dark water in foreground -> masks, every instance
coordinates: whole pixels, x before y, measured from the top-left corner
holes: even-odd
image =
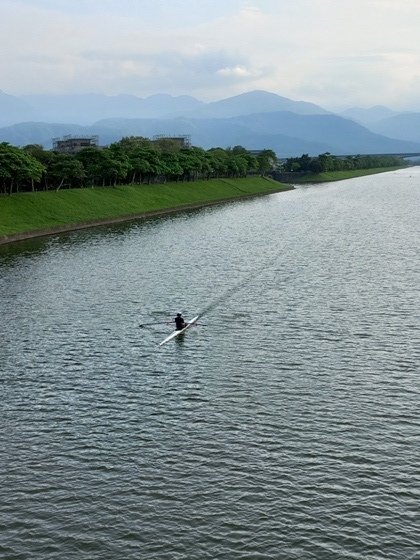
[[[0,249],[0,557],[9,560],[313,559],[396,560],[419,558],[420,439],[418,402],[420,353],[418,232],[420,200],[420,167],[407,170],[314,187],[143,222],[70,234]],[[163,323],[181,309],[188,318],[206,309],[202,324],[161,349],[157,345],[172,329]],[[158,323],[148,328],[139,329],[139,323]]]

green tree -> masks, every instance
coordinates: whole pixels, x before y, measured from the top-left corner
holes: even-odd
[[[183,174],[183,169],[180,163],[179,154],[175,153],[167,152],[161,154],[160,157],[161,162],[164,168],[165,175],[167,179],[174,180],[178,180]]]
[[[207,151],[207,157],[210,163],[210,167],[212,171],[212,177],[219,177],[226,176],[228,172],[228,155],[225,149],[218,147],[216,148],[212,148]]]
[[[129,164],[127,156],[122,153],[118,153],[118,150],[107,148],[100,150],[96,148],[86,148],[77,153],[76,158],[83,164],[87,179],[92,186],[97,185],[115,185],[120,180],[125,178],[129,170]]]
[[[65,184],[70,187],[78,183],[80,187],[86,175],[82,162],[77,159],[73,156],[68,154],[55,153],[54,157],[49,166],[47,172],[48,177],[52,180],[55,185],[57,191]]]
[[[256,156],[256,160],[257,166],[259,172],[263,177],[269,171],[274,170],[277,161],[277,157],[274,151],[270,149],[264,149]]]
[[[49,185],[48,182],[48,170],[50,166],[54,160],[56,153],[50,150],[45,150],[42,145],[36,144],[30,144],[23,147],[24,151],[33,157],[38,161],[44,166],[44,170],[41,178],[40,185],[41,188],[41,184],[44,190],[48,190]]]
[[[335,165],[334,164],[334,156],[333,156],[328,152],[321,154],[318,157],[319,165],[322,172],[330,171],[334,170]]]
[[[35,191],[35,183],[40,181],[45,168],[42,164],[28,153],[21,149],[13,146],[7,143],[0,143],[0,176],[2,183],[2,192],[12,194],[14,189],[19,192],[21,186],[30,185],[32,191]]]

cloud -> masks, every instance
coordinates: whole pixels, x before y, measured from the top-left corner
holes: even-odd
[[[226,77],[244,78],[251,77],[253,73],[249,71],[246,67],[236,65],[238,66],[232,67],[226,67],[219,69],[216,73],[221,76]]]
[[[175,94],[188,93],[204,99],[216,99],[251,89],[266,89],[289,97],[303,99],[327,106],[345,100],[349,103],[395,104],[404,99],[420,98],[419,74],[420,46],[418,39],[418,23],[420,19],[420,2],[416,0],[354,0],[348,2],[332,0],[193,0],[25,0],[1,0],[0,5],[0,87],[9,93],[90,91],[108,93],[126,92],[143,96],[157,91]]]
[[[267,71],[263,68],[251,68],[249,60],[244,57],[222,51],[206,50],[202,45],[198,45],[190,54],[178,50],[149,52],[140,50],[130,51],[89,50],[82,54],[83,63],[77,70],[80,74],[79,79],[86,85],[92,82],[100,80],[102,87],[106,87],[108,91],[113,87],[111,82],[117,83],[119,88],[112,93],[117,93],[121,91],[134,91],[139,92],[143,95],[157,91],[170,91],[178,94],[196,92],[200,92],[202,97],[209,96],[209,92],[217,92],[228,84],[243,83],[251,83]],[[142,83],[147,83],[147,90],[142,90]]]
[[[398,53],[390,53],[374,54],[367,56],[348,56],[332,57],[324,62],[323,67],[308,71],[305,78],[301,79],[295,90],[303,98],[309,98],[320,104],[328,104],[335,107],[343,107],[351,105],[371,106],[384,103],[382,99],[395,108],[402,108],[409,100],[413,101],[412,90],[418,87],[416,83],[416,72],[412,70],[420,67],[420,56],[410,52],[402,52]]]

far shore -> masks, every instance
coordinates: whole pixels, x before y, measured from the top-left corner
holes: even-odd
[[[41,237],[95,227],[137,220],[163,216],[180,212],[214,206],[239,200],[244,200],[263,196],[293,189],[289,184],[288,188],[283,188],[267,192],[257,193],[236,197],[231,197],[209,202],[181,205],[176,207],[141,213],[100,220],[93,220],[88,222],[71,224],[64,226],[59,226],[43,229],[24,232],[0,237],[0,245],[33,238]]]
[[[299,174],[287,173],[284,178],[279,175],[281,181],[292,184],[312,184],[339,181],[354,178],[376,174],[395,171],[396,170],[405,168],[405,166],[397,166],[393,167],[386,167],[366,169],[345,170],[333,171],[328,171],[316,174],[311,173]]]
[[[292,190],[293,186],[262,177],[250,177],[242,179],[225,179],[193,182],[129,186],[119,186],[114,188],[74,189],[55,192],[23,193],[0,199],[0,245],[30,239],[94,227],[167,215],[233,201],[268,195],[283,191]],[[127,212],[128,208],[135,211]]]

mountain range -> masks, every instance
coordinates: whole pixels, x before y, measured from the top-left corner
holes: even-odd
[[[193,145],[205,147],[242,145],[249,149],[272,148],[280,158],[306,154],[315,155],[327,151],[337,154],[420,152],[420,113],[398,113],[385,107],[373,107],[369,109],[350,109],[340,114],[335,114],[315,104],[294,100],[264,91],[254,91],[206,104],[190,96],[175,97],[165,94],[154,95],[143,99],[132,95],[109,96],[96,94],[64,95],[31,95],[16,97],[0,91],[0,140],[19,146],[35,143],[51,148],[52,138],[67,135],[98,134],[101,145],[106,145],[123,137],[132,135],[150,137],[158,134],[173,135],[190,134]]]

